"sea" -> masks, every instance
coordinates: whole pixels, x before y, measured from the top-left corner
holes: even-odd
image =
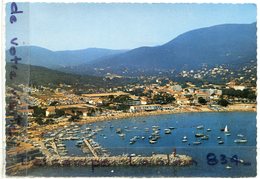
[[[181,167],[165,166],[126,166],[98,167],[92,168],[91,166],[81,167],[35,167],[21,172],[17,175],[24,176],[47,177],[252,177],[256,176],[256,112],[210,112],[208,113],[184,113],[163,115],[129,118],[117,120],[105,121],[82,125],[80,129],[85,130],[86,128],[99,129],[99,132],[95,135],[93,140],[109,151],[111,155],[129,155],[133,154],[137,155],[148,156],[154,154],[170,154],[176,151],[176,153],[191,156],[194,160],[193,165]],[[75,146],[76,140],[65,142],[69,156],[83,156],[85,155],[80,148]],[[152,132],[152,126],[157,126],[159,129],[160,137],[155,144],[149,144],[149,137]],[[200,140],[194,136],[197,132],[208,136],[208,140]],[[235,143],[234,140],[243,138],[246,139],[247,143]],[[120,137],[116,131],[119,127],[126,136]],[[231,135],[227,136],[222,130],[226,125]],[[139,139],[133,144],[129,143],[131,138],[136,137]],[[164,129],[172,128],[171,134],[165,134]],[[201,141],[201,145],[193,145],[197,141]],[[182,141],[185,135],[187,138],[187,142]],[[219,144],[220,139],[225,143]]]

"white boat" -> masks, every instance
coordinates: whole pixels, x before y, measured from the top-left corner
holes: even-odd
[[[206,135],[205,134],[202,138],[201,136],[201,140],[208,140],[210,138]]]
[[[203,129],[205,127],[203,125],[199,125],[198,127],[197,125],[197,129]]]
[[[187,139],[187,136],[184,136],[182,140],[183,144],[184,143],[188,141]]]
[[[193,142],[193,145],[200,145],[202,143],[200,141],[197,141]]]
[[[184,143],[188,141],[187,139],[183,139],[182,142]]]
[[[224,144],[224,141],[220,140],[219,142],[218,140],[218,144]]]
[[[164,130],[165,134],[171,134],[171,130],[170,129],[166,129]]]
[[[122,133],[118,135],[121,137],[125,137],[125,135],[126,134]]]
[[[150,145],[151,144],[154,144],[158,142],[155,140],[149,140]]]
[[[236,135],[239,137],[242,137],[243,139],[244,135],[240,134]]]
[[[226,166],[226,169],[231,169],[233,167],[229,166]]]
[[[81,147],[79,146],[83,145],[83,141],[81,140],[76,142],[76,146]]]
[[[248,141],[245,139],[237,139],[233,141],[236,143],[246,143]]]
[[[129,144],[134,144],[136,142],[134,141],[130,141]]]
[[[209,128],[206,130],[209,132],[212,130]]]
[[[228,130],[227,124],[224,129],[225,134],[226,133],[229,133],[229,128]]]

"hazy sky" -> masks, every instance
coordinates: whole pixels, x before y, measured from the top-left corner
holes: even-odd
[[[130,49],[142,46],[154,46],[163,44],[171,40],[184,32],[198,28],[227,23],[251,23],[256,21],[256,6],[252,4],[239,4],[235,5],[229,4],[138,4],[102,4],[76,3],[72,4],[44,3],[36,3],[26,4],[18,4],[18,9],[25,13],[17,15],[17,23],[10,25],[7,20],[7,45],[8,47],[8,41],[14,34],[19,37],[18,39],[23,41],[25,45],[35,45],[54,50],[67,50],[82,49],[92,47],[115,49]],[[7,7],[7,15],[6,17],[8,21],[10,16],[10,3]]]

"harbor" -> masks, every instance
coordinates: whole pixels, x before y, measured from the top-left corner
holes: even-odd
[[[86,166],[93,167],[108,167],[113,167],[117,168],[122,166],[155,166],[160,167],[165,166],[182,167],[187,166],[192,167],[196,167],[196,163],[200,163],[199,168],[204,166],[205,160],[207,153],[214,151],[221,155],[223,153],[231,157],[236,154],[242,159],[246,161],[255,162],[249,153],[244,152],[250,145],[254,145],[254,139],[250,137],[250,133],[242,128],[234,124],[238,119],[242,125],[247,125],[251,119],[255,117],[255,113],[243,113],[235,112],[233,113],[194,113],[188,113],[157,116],[130,118],[120,120],[102,121],[94,123],[81,124],[73,122],[68,125],[49,131],[45,130],[40,139],[36,134],[29,142],[42,153],[42,156],[38,156],[29,161],[27,170],[32,171],[36,170],[42,166],[49,167],[57,166],[61,168],[68,167],[82,167]],[[229,164],[223,166],[225,170],[235,170],[234,166]],[[7,171],[11,175],[16,174],[11,172],[17,170],[16,165],[13,168],[9,167]],[[226,150],[227,147],[232,148],[232,150]],[[256,130],[252,128],[251,133]],[[22,165],[21,170],[25,166]]]

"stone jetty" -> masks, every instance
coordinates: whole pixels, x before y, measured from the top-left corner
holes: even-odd
[[[35,166],[164,166],[168,165],[173,166],[185,166],[192,165],[192,158],[188,156],[184,155],[180,155],[176,154],[177,155],[169,154],[155,154],[157,155],[147,156],[137,156],[133,157],[129,156],[121,156],[99,157],[47,157],[49,158],[43,157],[39,157],[35,158],[34,163]]]

